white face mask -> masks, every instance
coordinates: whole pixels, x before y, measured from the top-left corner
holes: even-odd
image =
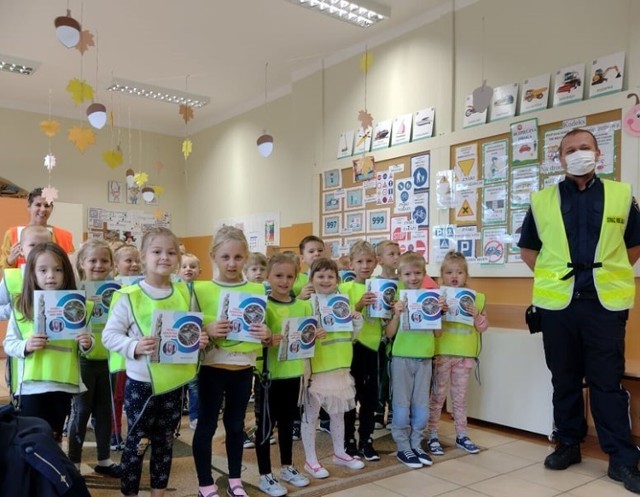
[[[565,159],[567,165],[566,172],[574,176],[583,176],[589,174],[595,169],[596,161],[596,153],[591,150],[578,150],[566,156]]]

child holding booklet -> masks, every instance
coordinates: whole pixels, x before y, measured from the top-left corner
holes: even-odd
[[[267,268],[267,280],[272,288],[267,305],[267,325],[272,334],[263,367],[271,382],[259,390],[256,400],[256,452],[260,477],[258,486],[263,492],[272,497],[286,496],[287,491],[273,475],[271,467],[269,439],[273,423],[278,425],[278,439],[281,466],[280,479],[296,487],[303,487],[309,485],[309,480],[298,471],[292,464],[293,427],[295,412],[299,410],[298,405],[302,377],[304,372],[304,359],[279,360],[279,346],[283,337],[282,332],[284,320],[290,318],[312,316],[310,301],[299,300],[291,296],[291,290],[298,272],[298,265],[294,258],[286,254],[275,254],[270,258]]]
[[[315,235],[308,235],[301,240],[299,244],[299,250],[301,262],[310,267],[315,260],[323,256],[325,248],[323,240]],[[293,287],[293,292],[298,299],[308,299],[313,291],[312,287],[309,281],[308,273],[299,272]]]
[[[144,453],[151,444],[150,479],[151,497],[163,497],[168,483],[171,467],[174,431],[181,417],[181,402],[182,386],[189,382],[196,374],[197,363],[183,364],[151,363],[148,357],[158,353],[159,340],[155,333],[154,311],[190,311],[190,295],[185,283],[171,283],[171,277],[180,262],[179,243],[174,234],[166,228],[153,228],[145,233],[141,245],[141,256],[145,269],[144,279],[134,285],[123,288],[114,294],[110,315],[103,333],[103,343],[109,349],[126,357],[125,409],[127,416],[128,432],[121,460],[122,471],[121,491],[124,496],[138,496]],[[199,347],[204,348],[209,341],[204,331],[199,337]]]
[[[10,356],[18,359],[17,369],[18,381],[17,391],[21,415],[38,417],[48,422],[57,441],[61,441],[64,422],[69,412],[72,395],[84,391],[85,387],[81,380],[78,356],[78,346],[83,354],[92,350],[93,340],[89,332],[82,332],[76,335],[75,340],[48,340],[47,334],[38,334],[34,328],[34,291],[39,290],[76,290],[76,285],[72,266],[67,255],[57,244],[49,242],[36,245],[29,254],[25,268],[23,288],[16,300],[3,345],[5,352]]]
[[[469,453],[474,454],[479,453],[479,448],[470,440],[466,431],[467,424],[466,407],[467,388],[472,369],[475,367],[480,350],[481,339],[480,334],[488,328],[488,319],[484,311],[485,295],[477,292],[475,304],[466,310],[473,316],[473,325],[447,321],[443,319],[441,336],[435,339],[435,358],[434,381],[430,401],[430,410],[428,426],[429,435],[428,448],[433,455],[443,455],[444,451],[438,439],[438,425],[443,405],[450,386],[453,408],[454,424],[456,432],[456,445]],[[465,287],[468,276],[468,267],[464,255],[459,252],[450,251],[446,254],[441,266],[442,285],[452,287]]]
[[[80,359],[81,376],[88,390],[75,397],[69,427],[68,454],[71,461],[79,468],[82,456],[82,451],[88,419],[93,415],[96,422],[95,431],[98,465],[94,468],[96,472],[116,478],[121,476],[120,466],[113,462],[110,457],[110,439],[112,431],[112,411],[110,377],[108,365],[108,352],[102,344],[102,333],[106,320],[96,315],[96,309],[102,310],[102,303],[97,301],[94,305],[94,314],[89,321],[91,331],[96,341],[93,351]],[[76,269],[80,282],[104,282],[114,266],[110,246],[102,240],[93,239],[84,243],[77,254]],[[89,290],[86,298],[90,298]]]
[[[344,426],[344,414],[355,407],[355,393],[354,381],[349,372],[353,358],[352,331],[335,331],[328,334],[316,341],[315,352],[310,361],[311,375],[307,394],[304,398],[304,412],[302,426],[302,439],[306,457],[305,470],[315,478],[328,478],[329,472],[318,462],[315,444],[316,437],[315,426],[321,407],[330,415],[331,433],[334,451],[333,460],[334,464],[360,470],[365,464],[357,457],[353,457],[345,452]],[[339,276],[337,264],[330,259],[320,258],[311,265],[310,278],[315,294],[326,295],[335,295],[338,288]],[[352,325],[361,325],[361,314],[352,312]],[[312,301],[317,302],[317,298],[312,295]]]
[[[391,426],[391,432],[398,449],[396,457],[401,463],[411,468],[419,468],[432,465],[432,460],[422,449],[421,444],[429,413],[429,393],[432,369],[432,358],[434,354],[434,329],[422,329],[412,330],[407,302],[402,297],[394,304],[394,314],[386,326],[386,336],[393,339],[390,364],[391,387],[393,394],[393,409],[394,415]],[[422,288],[426,273],[424,257],[410,251],[399,257],[398,269],[402,289],[400,295],[409,290],[416,290]],[[437,305],[441,308],[444,304],[444,299],[440,298]],[[421,310],[415,316],[423,315]],[[437,307],[433,312],[440,313]],[[419,322],[427,320],[414,319]]]
[[[226,491],[230,497],[242,497],[247,495],[241,481],[244,418],[250,394],[252,376],[257,354],[263,349],[261,343],[243,342],[226,338],[232,330],[232,323],[227,319],[218,319],[221,295],[225,292],[239,292],[261,295],[265,294],[264,285],[245,281],[242,270],[249,254],[248,243],[242,231],[234,227],[224,226],[215,234],[210,251],[210,257],[217,270],[217,277],[212,281],[194,281],[194,291],[198,305],[204,314],[208,333],[214,340],[214,346],[208,350],[198,374],[198,386],[200,398],[200,409],[193,441],[193,452],[198,479],[198,497],[218,497],[218,489],[212,477],[212,440],[217,427],[218,417],[223,401],[225,405],[223,418],[226,434],[226,446],[229,474],[229,486]],[[250,328],[252,335],[265,343],[271,334],[265,324],[253,323]]]

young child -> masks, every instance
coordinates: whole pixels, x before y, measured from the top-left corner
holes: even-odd
[[[265,255],[259,252],[252,252],[248,258],[244,268],[244,272],[247,280],[251,282],[262,283],[265,281],[267,266],[267,259]]]
[[[223,421],[226,433],[226,448],[229,473],[229,485],[226,491],[230,497],[242,497],[247,495],[241,481],[244,418],[250,394],[252,377],[257,355],[263,347],[260,343],[242,342],[226,339],[232,326],[229,320],[217,320],[219,300],[222,291],[238,291],[253,294],[265,294],[262,284],[245,281],[242,270],[249,254],[248,243],[242,231],[226,225],[216,233],[210,251],[210,257],[217,270],[216,280],[206,282],[200,281],[194,282],[194,291],[199,307],[205,315],[208,335],[213,338],[214,346],[208,350],[198,374],[198,386],[200,397],[200,406],[198,421],[193,440],[193,452],[198,479],[199,497],[218,497],[218,489],[212,477],[212,439],[216,430],[219,413],[224,399]],[[265,342],[271,335],[265,324],[252,323],[251,330],[255,337]]]
[[[192,253],[183,253],[182,260],[179,273],[178,273],[183,282],[187,283],[187,285],[191,290],[193,281],[197,280],[201,273],[200,259]],[[199,398],[197,386],[197,377],[188,384],[189,414],[189,427],[193,430],[197,427],[199,404]]]
[[[367,292],[365,283],[371,276],[376,266],[376,257],[374,249],[370,243],[365,241],[357,241],[350,249],[351,266],[356,275],[353,281],[340,284],[339,291],[349,297],[350,304],[353,310],[363,313],[363,326],[353,345],[353,358],[351,368],[351,374],[355,380],[356,402],[360,402],[359,417],[359,445],[356,447],[355,432],[355,408],[345,413],[345,449],[348,455],[353,456],[360,455],[368,461],[376,461],[381,459],[373,446],[372,435],[374,428],[374,412],[377,401],[378,391],[378,351],[382,335],[382,328],[381,319],[366,316],[366,306],[375,303],[376,295],[372,292]]]
[[[435,362],[433,387],[430,400],[430,410],[428,426],[429,437],[428,448],[433,455],[443,455],[444,451],[438,439],[438,425],[447,392],[450,386],[453,408],[454,424],[456,432],[456,445],[471,454],[479,453],[479,449],[469,438],[466,431],[467,426],[466,405],[467,388],[471,373],[476,364],[480,349],[481,339],[480,334],[488,328],[489,323],[484,309],[485,303],[485,295],[477,292],[475,305],[470,310],[474,317],[474,326],[443,321],[442,335],[435,339]],[[458,252],[451,251],[446,254],[441,266],[442,285],[452,287],[465,287],[468,276],[468,267],[464,255]]]
[[[429,393],[435,344],[433,330],[409,331],[408,314],[405,302],[398,300],[394,306],[394,314],[386,327],[386,336],[392,339],[392,357],[390,364],[393,409],[394,415],[391,426],[392,436],[397,446],[396,458],[403,464],[410,468],[419,468],[432,465],[432,460],[421,447],[423,432],[427,424],[429,409]],[[418,254],[410,252],[402,255],[399,259],[398,267],[400,280],[403,289],[422,289],[426,271],[424,258]],[[444,303],[441,298],[440,306]]]
[[[281,341],[283,320],[287,318],[310,316],[312,311],[309,301],[298,300],[290,295],[298,270],[297,262],[291,256],[284,254],[275,254],[270,258],[267,268],[267,279],[271,287],[267,308],[267,325],[272,334],[262,372],[270,377],[271,381],[268,387],[259,393],[269,395],[258,395],[256,399],[256,422],[258,429],[256,435],[256,452],[260,476],[259,489],[272,497],[279,497],[287,494],[287,489],[281,485],[272,473],[269,440],[273,423],[278,425],[278,440],[281,466],[280,479],[296,487],[303,487],[309,485],[309,480],[292,465],[293,424],[298,405],[302,377],[304,372],[304,361],[300,359],[279,361],[278,347]]]
[[[314,355],[310,361],[311,376],[307,394],[304,398],[304,412],[302,426],[302,438],[306,457],[305,470],[315,478],[328,478],[329,472],[318,462],[315,444],[316,435],[315,426],[321,407],[328,413],[334,452],[333,459],[334,464],[360,470],[365,464],[357,457],[352,457],[345,452],[344,425],[344,414],[355,408],[355,393],[354,381],[349,372],[353,357],[352,332],[332,332],[329,337],[321,336],[316,342]],[[311,265],[310,278],[315,293],[331,295],[337,293],[339,278],[338,267],[334,261],[324,258],[319,258]],[[352,313],[356,329],[361,323],[361,314]]]
[[[48,242],[34,246],[29,254],[25,268],[23,288],[16,300],[3,345],[7,355],[18,359],[17,369],[18,381],[17,391],[21,415],[38,417],[48,422],[57,441],[61,442],[64,422],[69,412],[72,395],[86,390],[81,378],[78,357],[78,346],[82,353],[90,352],[93,346],[93,340],[89,332],[79,333],[74,340],[58,340],[49,342],[47,335],[37,334],[34,329],[34,290],[75,290],[76,284],[72,266],[66,253],[56,244]]]
[[[313,235],[310,235],[303,238],[300,243],[299,247],[301,262],[310,267],[315,260],[323,256],[325,246],[321,238]],[[309,283],[308,273],[299,272],[293,287],[293,292],[297,298],[307,300],[313,291],[312,287]]]
[[[391,398],[388,364],[391,346],[390,342],[391,338],[384,334],[383,335],[378,352],[379,360],[379,383],[378,398],[376,408],[374,415],[375,423],[375,429],[381,429],[385,427],[390,427],[392,423],[393,413]],[[384,240],[375,246],[377,262],[381,269],[381,274],[377,277],[385,279],[398,280],[397,272],[400,253],[400,248],[397,242],[390,240]],[[385,410],[387,412],[386,423],[385,420]]]
[[[109,365],[111,376],[113,411],[114,418],[112,423],[111,450],[124,450],[124,440],[122,436],[122,416],[124,401],[124,392],[126,379],[125,368],[125,358],[115,353],[109,353]],[[118,277],[141,276],[141,269],[140,254],[138,248],[133,245],[129,245],[121,242],[113,252],[114,258],[114,276]]]
[[[91,319],[89,324],[96,343],[90,354],[80,358],[80,367],[83,381],[88,390],[75,397],[69,426],[68,454],[70,459],[79,469],[88,420],[92,414],[95,419],[95,433],[98,464],[94,469],[98,473],[117,478],[121,475],[120,467],[110,459],[110,439],[112,431],[112,410],[110,377],[108,365],[108,352],[102,344],[102,332],[104,324]],[[102,240],[92,239],[83,244],[77,255],[76,270],[80,281],[104,281],[112,271],[113,265],[112,253],[108,244]]]
[[[125,409],[127,416],[128,432],[121,461],[122,470],[121,493],[126,496],[138,495],[144,455],[151,444],[150,479],[151,497],[160,497],[164,495],[170,475],[174,432],[180,419],[182,386],[192,380],[196,373],[197,364],[179,364],[149,363],[147,356],[157,353],[158,338],[153,335],[154,329],[152,318],[154,310],[189,311],[190,295],[185,283],[171,283],[171,277],[180,262],[179,244],[174,234],[166,228],[152,228],[144,234],[141,244],[141,257],[145,271],[144,279],[137,284],[123,288],[115,293],[107,323],[103,333],[103,343],[109,349],[126,357]],[[204,348],[208,342],[208,336],[203,332],[199,339],[200,348]]]

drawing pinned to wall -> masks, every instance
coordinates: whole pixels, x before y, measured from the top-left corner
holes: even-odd
[[[437,171],[436,188],[436,204],[438,209],[449,209],[455,207],[455,179],[453,170]]]
[[[354,183],[361,182],[373,179],[375,175],[375,161],[373,156],[366,156],[358,159],[354,159],[352,162],[353,166],[353,179]]]
[[[498,182],[507,180],[508,176],[508,167],[509,163],[508,150],[508,140],[499,140],[497,141],[483,143],[482,150],[483,178],[485,182]]]
[[[503,265],[506,261],[505,239],[507,238],[506,227],[483,229],[483,263],[493,265]]]
[[[623,86],[623,81],[625,57],[625,52],[620,52],[593,60],[591,67],[591,79],[589,87],[589,98],[605,95],[621,91]]]
[[[353,129],[348,131],[344,131],[340,134],[338,142],[338,146],[337,157],[338,159],[351,156],[353,152],[354,137],[354,133]]]
[[[361,187],[357,187],[353,188],[349,188],[345,189],[344,208],[345,211],[363,209],[365,204],[364,199],[364,189]]]
[[[391,145],[393,146],[409,142],[411,137],[412,114],[406,114],[398,117],[393,120],[392,130]]]
[[[412,141],[432,137],[433,135],[435,116],[435,110],[434,106],[429,108],[423,109],[417,111],[413,114],[413,118]]]
[[[514,165],[530,163],[538,160],[538,124],[537,119],[531,119],[511,124],[512,160]]]
[[[331,191],[329,192],[323,192],[323,207],[322,211],[324,214],[328,213],[337,212],[342,209],[341,205],[342,199],[341,197],[335,194],[336,193]]]
[[[465,96],[465,108],[463,120],[463,128],[466,128],[481,125],[486,123],[487,117],[488,109],[484,109],[484,111],[480,112],[476,111],[473,103],[474,99],[472,94]]]
[[[231,218],[226,218],[216,219],[213,224],[212,232],[215,233],[223,226],[232,226],[243,231],[252,247],[252,251],[260,252],[266,254],[267,247],[271,245],[276,246],[280,245],[280,214],[276,211]]]
[[[523,84],[520,103],[520,114],[523,114],[546,109],[548,105],[550,81],[550,74],[545,74],[525,80]]]
[[[264,220],[264,229],[265,237],[264,235],[265,245],[270,246],[275,245],[275,231],[276,221],[272,219]]]
[[[514,168],[511,173],[511,198],[510,203],[512,208],[525,208],[529,206],[531,194],[539,190],[539,168],[537,164],[529,166]]]
[[[373,134],[371,149],[372,151],[389,147],[390,143],[391,136],[392,120],[377,122],[374,127]]]
[[[331,169],[333,170],[323,171],[323,191],[331,190],[340,188],[342,184],[342,180],[341,173],[339,169]]]
[[[355,132],[355,141],[353,151],[353,155],[362,154],[371,151],[372,132],[372,128],[369,127],[365,130],[358,128]]]
[[[497,120],[515,116],[518,91],[518,83],[512,83],[494,88],[493,93],[493,97],[491,103],[491,111],[490,116],[492,122]]]
[[[108,203],[121,203],[122,201],[123,183],[111,179],[108,183]]]
[[[365,215],[364,211],[355,211],[353,212],[346,212],[344,215],[344,220],[343,229],[348,230],[349,234],[357,234],[365,232]]]
[[[585,64],[577,64],[559,69],[555,74],[553,107],[583,100],[584,88],[582,84],[584,78]]]
[[[455,157],[454,172],[457,183],[474,181],[479,178],[478,171],[478,150],[477,143],[473,143],[473,144],[461,146],[455,148]]]
[[[143,233],[152,227],[165,227],[170,228],[171,217],[169,213],[163,212],[162,216],[156,217],[154,213],[136,210],[114,211],[108,209],[94,208],[89,207],[87,215],[87,235],[89,239],[99,238],[108,241],[115,241],[119,240],[139,246]]]
[[[502,224],[506,223],[507,217],[507,203],[508,185],[504,183],[488,186],[483,189],[483,201],[482,205],[483,211],[482,219],[483,225],[494,224]]]

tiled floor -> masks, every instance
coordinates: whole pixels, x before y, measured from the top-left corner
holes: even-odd
[[[401,474],[327,495],[327,497],[346,497],[357,496],[378,497],[488,497],[545,497],[558,496],[589,497],[615,497],[632,495],[619,484],[606,477],[607,462],[594,439],[590,438],[583,446],[583,462],[564,471],[553,471],[544,469],[542,461],[553,448],[545,437],[473,422],[468,433],[474,442],[486,449],[476,455],[467,455],[440,463],[436,457],[433,466],[417,470],[408,470]],[[168,492],[166,496],[179,497],[195,496],[197,492],[194,481],[193,466],[176,465],[173,469],[169,485],[177,490]],[[116,496],[120,493],[112,489],[94,489],[91,494],[95,497]],[[450,438],[453,434],[453,424],[445,420],[442,425],[441,436]],[[0,388],[0,398],[7,397],[3,384]],[[141,492],[140,496],[147,496],[148,492]],[[4,367],[4,361],[0,360],[0,367]],[[254,495],[264,495],[256,491]]]

